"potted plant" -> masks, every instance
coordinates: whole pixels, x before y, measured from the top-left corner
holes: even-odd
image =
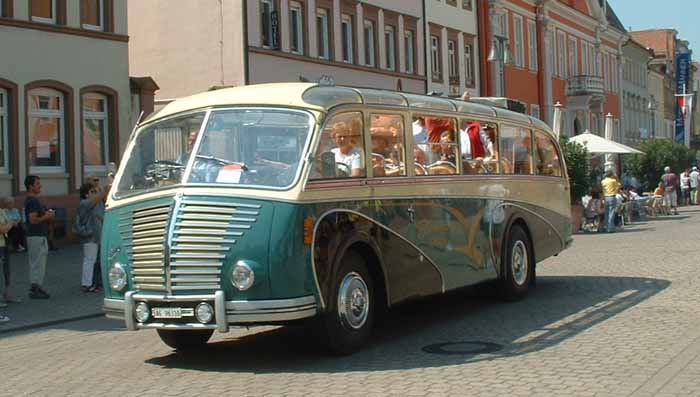
[[[584,209],[581,203],[581,199],[590,189],[591,184],[590,179],[589,153],[583,145],[573,142],[569,142],[563,136],[560,140],[560,144],[566,164],[569,181],[569,188],[571,203],[571,220],[572,230],[574,233],[580,230],[581,225],[581,221],[584,215]]]

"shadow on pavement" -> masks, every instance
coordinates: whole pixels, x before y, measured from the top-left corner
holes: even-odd
[[[147,360],[146,363],[164,367],[229,373],[244,372],[269,373],[287,372],[311,372],[332,373],[354,371],[391,370],[446,366],[527,354],[552,347],[648,299],[668,287],[670,282],[657,279],[625,277],[539,277],[537,286],[526,299],[513,303],[502,303],[484,293],[483,285],[401,306],[390,312],[376,331],[370,345],[354,355],[345,357],[327,356],[306,327],[286,327],[233,339],[218,339],[199,351],[185,354],[175,353]],[[426,346],[438,344],[463,344],[467,342],[493,347],[481,354],[465,353],[432,354],[421,350]]]

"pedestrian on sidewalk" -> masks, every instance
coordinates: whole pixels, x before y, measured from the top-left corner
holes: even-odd
[[[2,298],[2,302],[0,302],[0,308],[2,304],[6,305],[8,303],[20,303],[21,299],[12,297],[10,293],[11,279],[10,244],[8,235],[10,230],[17,227],[19,221],[11,217],[9,210],[11,210],[14,203],[14,199],[8,197],[0,199],[0,261],[3,267],[4,288]]]
[[[617,202],[616,196],[620,189],[621,185],[614,173],[613,169],[608,169],[605,173],[605,177],[601,182],[605,203],[607,232],[611,233],[615,231],[615,213]]]
[[[661,179],[664,184],[664,201],[666,206],[672,210],[675,215],[678,215],[678,208],[677,210],[678,202],[677,194],[678,182],[678,177],[672,172],[670,167],[666,166],[664,169],[664,173],[661,178]]]
[[[690,180],[691,204],[695,205],[699,204],[699,196],[698,192],[700,187],[700,173],[697,166],[693,166],[689,176]]]
[[[48,224],[53,221],[55,216],[53,210],[45,210],[38,197],[41,192],[41,181],[39,177],[35,175],[28,175],[25,179],[24,183],[27,191],[27,197],[24,204],[25,208],[25,216],[28,224],[27,237],[28,260],[30,273],[30,286],[29,297],[33,299],[47,299],[51,296],[41,287],[45,279],[47,257],[48,253]]]
[[[98,207],[103,201],[106,196],[106,190],[100,190],[89,183],[84,183],[80,189],[80,200],[76,222],[76,231],[83,245],[83,254],[84,254],[82,267],[81,290],[84,292],[95,292],[99,290],[93,278],[94,266],[97,261],[99,250],[99,244],[101,236],[101,222],[98,217]]]
[[[681,199],[681,206],[685,206],[690,205],[690,169],[685,169],[680,175]]]
[[[102,187],[100,178],[94,175],[90,175],[86,182],[90,184],[92,188],[96,189],[99,193],[103,194],[103,198],[95,207],[95,217],[97,221],[97,226],[101,234],[106,206],[106,198],[111,188],[111,184],[108,184]],[[99,248],[96,262],[95,260],[93,275],[94,284],[99,291],[102,287],[101,266]],[[98,247],[100,242],[98,239]]]

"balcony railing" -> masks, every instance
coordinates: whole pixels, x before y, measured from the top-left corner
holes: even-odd
[[[569,96],[605,95],[603,78],[597,76],[579,75],[570,77],[567,81],[566,95]]]

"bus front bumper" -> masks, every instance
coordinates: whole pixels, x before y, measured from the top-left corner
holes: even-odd
[[[226,301],[224,291],[218,291],[211,295],[176,296],[163,294],[139,293],[131,291],[126,293],[123,300],[105,298],[103,307],[106,317],[125,321],[127,330],[152,329],[185,330],[196,330],[209,329],[227,332],[230,325],[243,325],[257,323],[278,323],[312,317],[317,314],[317,305],[314,296],[278,300]],[[154,318],[153,306],[173,308],[192,307],[202,302],[211,304],[214,309],[214,317],[211,322],[205,324],[198,322],[194,316],[186,314],[176,319],[162,319]],[[136,305],[143,302],[147,304],[152,312],[150,319],[144,322],[137,321],[134,314]]]

